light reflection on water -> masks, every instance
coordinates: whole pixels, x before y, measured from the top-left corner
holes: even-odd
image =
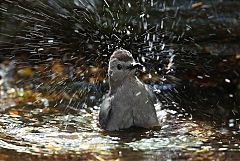
[[[33,108],[26,109],[19,107],[15,107],[0,115],[0,125],[1,123],[0,134],[1,139],[0,144],[1,148],[16,150],[16,151],[38,155],[63,154],[68,155],[73,154],[75,155],[80,154],[85,151],[90,152],[109,152],[109,155],[113,155],[111,151],[125,151],[149,153],[157,155],[160,152],[172,151],[172,153],[177,151],[184,152],[194,152],[203,149],[208,150],[231,151],[230,146],[220,145],[220,140],[225,137],[230,138],[235,136],[229,132],[223,133],[221,129],[218,130],[213,127],[201,122],[196,123],[192,118],[186,117],[180,117],[174,115],[164,123],[161,129],[153,129],[149,130],[139,129],[132,129],[120,132],[104,132],[98,125],[98,110],[81,109],[78,114],[64,114],[60,109],[56,109],[54,114],[51,107],[43,113],[45,107],[42,107],[43,110],[36,110],[34,106],[29,106]],[[217,147],[218,149],[212,147],[210,142],[220,136]],[[232,145],[239,151],[239,147],[238,142]],[[36,114],[29,117],[28,113],[32,113],[34,110]],[[240,141],[236,137],[235,142]]]

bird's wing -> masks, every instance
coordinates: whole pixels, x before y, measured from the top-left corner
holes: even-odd
[[[162,122],[162,119],[164,115],[165,115],[163,110],[162,109],[162,104],[153,92],[149,86],[145,85],[146,88],[148,92],[149,93],[148,98],[152,103],[153,105],[154,103],[154,106],[157,116],[159,122]]]
[[[106,127],[108,123],[109,118],[110,120],[111,110],[112,110],[111,107],[110,102],[112,98],[107,96],[103,101],[101,105],[100,106],[99,121],[100,125],[104,128],[106,128]]]

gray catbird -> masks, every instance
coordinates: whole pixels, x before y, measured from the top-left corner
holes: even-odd
[[[133,126],[146,128],[150,128],[159,125],[155,107],[158,101],[154,94],[150,91],[148,87],[141,82],[135,75],[136,69],[139,65],[133,58],[130,52],[122,49],[118,49],[111,55],[109,63],[108,72],[109,85],[110,87],[109,92],[104,98],[100,108],[99,119],[100,125],[106,130],[111,131],[115,131],[132,127]]]

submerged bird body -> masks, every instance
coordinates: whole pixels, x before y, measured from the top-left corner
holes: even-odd
[[[148,128],[159,125],[156,112],[154,105],[158,103],[157,99],[147,86],[142,83],[135,75],[136,68],[135,68],[134,64],[136,64],[131,54],[126,50],[118,50],[113,53],[110,59],[108,73],[110,89],[108,94],[106,96],[101,105],[99,116],[99,121],[101,126],[105,129],[109,131],[114,131],[129,128],[133,126],[139,127]]]

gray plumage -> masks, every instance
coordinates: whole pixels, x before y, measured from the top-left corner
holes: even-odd
[[[158,102],[158,101],[154,94],[149,90],[147,86],[142,83],[135,75],[136,69],[134,66],[135,62],[131,54],[126,50],[116,50],[110,58],[108,72],[109,85],[110,87],[108,94],[104,98],[100,108],[99,119],[100,124],[105,130],[112,131],[129,128],[133,126],[146,128],[150,128],[159,125],[155,107],[154,107]]]

